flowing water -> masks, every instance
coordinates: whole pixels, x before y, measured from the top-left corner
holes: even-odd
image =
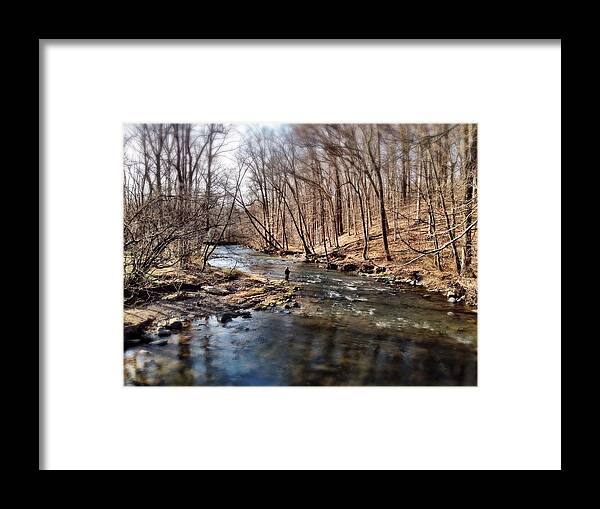
[[[222,325],[216,318],[195,320],[191,328],[174,335],[165,346],[144,345],[146,358],[138,359],[145,367],[134,376],[126,377],[126,384],[169,385],[354,385],[477,385],[477,316],[461,305],[448,303],[442,295],[427,292],[421,287],[401,286],[370,277],[346,274],[320,268],[315,265],[267,255],[239,246],[222,246],[216,249],[209,264],[218,267],[227,267],[281,279],[286,266],[290,267],[290,282],[299,287],[301,309],[270,311],[251,311],[251,318],[238,317]],[[140,347],[125,352],[131,358],[139,353]]]

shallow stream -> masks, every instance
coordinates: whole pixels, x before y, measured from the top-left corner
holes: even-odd
[[[140,361],[145,368],[126,377],[126,384],[161,385],[235,385],[245,386],[292,385],[477,385],[477,315],[460,304],[451,304],[440,294],[426,292],[422,287],[400,286],[372,276],[351,275],[321,268],[316,265],[267,255],[239,246],[219,246],[209,263],[214,266],[232,268],[279,279],[283,278],[286,265],[290,268],[290,282],[299,287],[300,309],[251,312],[251,318],[238,317],[222,325],[215,317],[193,321],[192,327],[172,336],[167,345],[135,347],[125,352],[126,357],[134,358],[142,349],[150,353]]]

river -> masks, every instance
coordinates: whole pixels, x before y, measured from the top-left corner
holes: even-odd
[[[215,317],[193,321],[192,328],[181,331],[170,344],[162,346],[143,346],[153,359],[141,380],[145,385],[250,386],[448,386],[477,384],[477,315],[461,305],[448,303],[442,294],[428,293],[421,287],[401,286],[371,277],[347,274],[321,268],[316,265],[267,255],[239,246],[219,246],[213,254],[209,264],[218,267],[228,267],[280,279],[286,266],[290,267],[290,281],[299,287],[300,309],[272,311],[251,311],[251,318],[238,317],[222,325]],[[135,380],[126,378],[126,384],[140,383],[139,375]],[[135,355],[135,350],[125,355]]]

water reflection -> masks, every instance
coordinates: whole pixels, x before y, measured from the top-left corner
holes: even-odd
[[[223,325],[214,318],[194,322],[192,329],[173,336],[166,346],[135,348],[125,354],[131,358],[147,357],[153,361],[141,370],[131,369],[131,362],[126,362],[126,383],[145,385],[473,385],[477,384],[476,316],[448,303],[440,296],[423,299],[423,289],[399,288],[368,278],[319,269],[312,265],[297,263],[290,266],[290,279],[299,285],[305,306],[291,314],[284,312],[253,311],[251,319],[237,318]],[[216,265],[242,267],[260,274],[281,278],[288,261],[256,254],[242,248],[218,249]]]

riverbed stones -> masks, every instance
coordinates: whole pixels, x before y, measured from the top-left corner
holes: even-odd
[[[219,321],[224,324],[230,321],[238,315],[236,313],[228,312],[224,312],[226,313],[222,313],[218,318],[218,322]]]
[[[168,339],[164,338],[162,338],[150,342],[149,345],[156,346],[163,346],[167,344],[168,343]]]
[[[229,293],[228,289],[217,287],[211,286],[207,286],[202,289],[207,293],[217,296],[221,296],[228,295]]]
[[[137,338],[140,332],[140,328],[137,324],[135,325],[125,325],[124,328],[124,337],[126,340],[133,339]]]
[[[246,319],[251,318],[251,313],[248,311],[230,311],[222,313],[219,317],[218,315],[217,320],[224,324],[228,322],[237,317],[241,317]]]
[[[154,334],[147,332],[143,332],[140,336],[140,338],[141,342],[145,343],[149,343],[157,338],[156,334]]]
[[[447,298],[448,302],[453,303],[459,303],[465,300],[465,295],[463,295],[459,297],[453,295]]]
[[[166,326],[166,328],[172,331],[177,331],[183,329],[184,325],[182,321],[178,319],[174,319],[174,320],[169,321]]]
[[[169,329],[163,328],[159,328],[157,332],[158,336],[161,337],[167,337],[171,335],[171,331]]]
[[[373,264],[367,263],[362,263],[359,269],[359,272],[366,274],[373,274],[375,271],[375,267]]]
[[[466,290],[459,282],[455,282],[451,288],[447,290],[446,296],[449,302],[455,303],[465,300],[466,296]]]
[[[143,310],[135,310],[137,311],[126,310],[124,313],[124,335],[125,339],[140,339],[140,336],[148,326],[152,323],[156,316],[151,312]]]

